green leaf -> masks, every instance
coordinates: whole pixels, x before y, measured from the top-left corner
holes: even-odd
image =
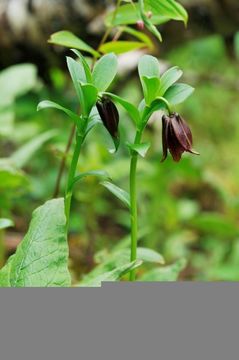
[[[105,181],[100,184],[102,185],[106,188],[114,195],[120,200],[129,208],[130,208],[130,197],[128,193],[117,186],[110,182]]]
[[[159,96],[163,96],[168,89],[183,75],[182,69],[181,71],[178,67],[173,67],[168,70],[162,75],[161,80],[160,88],[158,94]]]
[[[154,77],[148,78],[150,77],[143,76],[141,80],[142,80],[142,84],[145,100],[146,105],[150,106],[150,105],[155,99],[156,98],[159,91],[160,85],[160,79],[156,77]]]
[[[86,76],[83,65],[72,58],[71,57],[67,57],[67,64],[73,83],[79,100],[81,107],[81,109],[83,116],[87,116],[85,101],[84,96],[81,85],[82,83],[86,83]]]
[[[147,45],[143,42],[129,41],[125,41],[121,40],[123,41],[113,41],[105,43],[100,47],[100,51],[105,54],[113,52],[116,54],[120,54],[127,53],[127,52],[143,48],[147,47],[145,46]]]
[[[83,41],[72,33],[68,31],[60,31],[51,35],[50,39],[47,41],[52,44],[59,45],[70,48],[73,48],[89,53],[95,57],[99,57],[100,56],[98,52],[88,45]]]
[[[12,227],[14,224],[12,220],[8,219],[0,218],[0,230],[8,228],[8,227]]]
[[[146,155],[151,145],[148,141],[147,143],[135,144],[134,144],[127,143],[127,145],[131,151],[133,151],[137,152],[140,156],[144,158]]]
[[[114,79],[117,73],[117,69],[118,63],[117,58],[115,54],[111,53],[111,54],[104,55],[96,64],[94,68],[92,76],[93,78],[93,82],[97,89],[102,92],[106,90],[110,85]]]
[[[163,17],[168,17],[168,19],[183,21],[186,25],[188,20],[188,15],[186,11],[182,5],[177,2],[173,0],[166,0],[168,1],[162,0],[145,0],[145,7],[146,11],[150,11],[154,14],[159,14],[165,16]]]
[[[150,55],[145,55],[140,58],[138,68],[140,78],[145,77],[152,78],[157,77],[155,78],[160,78],[160,72],[158,59]]]
[[[97,88],[93,85],[91,84],[81,84],[84,100],[85,106],[85,110],[88,117],[94,105],[96,104],[98,92]]]
[[[16,253],[12,256],[7,264],[0,272],[0,286],[17,287],[65,287],[71,285],[70,275],[67,267],[68,257],[68,248],[66,236],[66,221],[64,203],[64,199],[55,199],[45,203],[45,204],[34,211],[28,232],[18,247]]]
[[[84,172],[79,175],[75,177],[72,185],[75,185],[76,183],[89,176],[94,176],[99,178],[103,178],[110,179],[110,177],[108,173],[106,171],[102,170],[91,170],[93,171]]]
[[[122,31],[127,33],[135,37],[140,40],[151,50],[154,48],[154,45],[152,41],[149,36],[144,33],[140,31],[138,31],[130,27],[122,27]]]
[[[120,97],[114,94],[107,92],[104,93],[104,95],[108,96],[113,100],[120,104],[127,112],[133,121],[136,125],[137,126],[140,122],[140,115],[138,109],[132,104]]]
[[[103,273],[94,277],[90,274],[84,278],[82,282],[78,286],[85,287],[100,287],[102,284],[102,282],[113,282],[119,280],[120,278],[128,273],[133,270],[139,267],[142,263],[141,261],[137,260],[121,266],[120,266],[111,271]]]
[[[0,192],[10,195],[14,190],[14,195],[18,191],[26,190],[28,186],[28,181],[25,174],[20,170],[18,169],[12,164],[10,159],[0,159]]]
[[[56,136],[57,132],[56,130],[51,130],[39,135],[24,145],[11,155],[10,159],[15,166],[15,167],[20,168],[21,168],[26,165],[28,161],[29,161],[36,151],[40,149],[44,143],[51,139],[52,137]]]
[[[139,281],[146,282],[170,282],[177,281],[180,274],[185,268],[187,263],[185,259],[179,259],[175,264],[168,266],[151,270],[148,272],[142,275],[139,279]]]
[[[169,103],[174,105],[182,103],[185,100],[194,92],[194,88],[186,84],[185,84],[179,83],[181,84],[176,84],[171,86],[166,92],[164,95],[164,96]]]
[[[79,122],[80,118],[79,116],[70,110],[54,102],[46,100],[44,100],[38,104],[37,111],[39,111],[43,109],[52,108],[54,108],[62,111],[68,115],[71,119],[76,124]]]
[[[163,265],[165,264],[165,261],[162,255],[159,253],[151,249],[146,248],[138,247],[137,252],[137,259],[145,262],[156,263]]]
[[[0,106],[5,105],[9,105],[13,101],[14,101],[16,97],[21,96],[25,94],[29,91],[35,88],[38,82],[37,77],[37,68],[32,64],[19,64],[10,67],[0,72],[0,89],[5,89],[1,93]]]
[[[72,49],[71,49],[79,58],[84,68],[87,83],[92,83],[92,77],[91,70],[87,62],[83,56],[78,50]]]
[[[141,20],[141,18],[139,10],[139,5],[135,3],[131,4],[127,4],[120,6],[119,10],[117,12],[116,16],[113,16],[114,12],[114,11],[110,12],[106,17],[105,22],[107,27],[114,26],[124,25],[131,24],[136,24],[138,20]],[[156,24],[159,25],[164,23],[170,20],[169,16],[165,16],[160,13],[154,12],[152,15],[151,19],[150,19],[152,24]],[[152,11],[151,7],[149,7],[150,6],[146,4],[145,9],[146,12],[151,11]]]

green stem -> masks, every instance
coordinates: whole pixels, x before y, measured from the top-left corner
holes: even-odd
[[[138,219],[137,196],[137,185],[136,181],[138,157],[138,153],[134,151],[133,151],[131,156],[130,175],[130,187],[131,219],[131,262],[135,261],[137,258],[137,242],[138,238],[137,233],[138,235]],[[141,140],[142,135],[142,131],[137,131],[135,139],[134,144],[139,144]],[[130,273],[130,281],[135,281],[136,279],[136,273],[133,269]]]
[[[68,177],[65,199],[65,210],[67,222],[67,230],[68,232],[71,204],[73,192],[73,182],[76,174],[77,166],[81,149],[84,138],[82,135],[78,134],[76,136],[76,145],[74,151],[73,157],[72,159]]]

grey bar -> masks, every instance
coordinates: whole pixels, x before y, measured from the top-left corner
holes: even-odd
[[[148,284],[106,283],[102,288],[58,289],[0,289],[0,360],[66,360],[70,359],[95,360],[202,360],[239,360],[239,287],[237,283],[166,283]]]

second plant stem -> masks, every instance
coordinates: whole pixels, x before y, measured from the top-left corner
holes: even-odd
[[[137,260],[137,252],[138,232],[138,217],[137,194],[137,172],[138,154],[136,151],[132,151],[131,157],[130,172],[130,197],[131,227],[131,262]],[[135,139],[134,144],[139,144],[141,140],[142,135],[142,131],[137,131]],[[133,269],[130,273],[130,281],[135,281],[136,279],[136,273]]]
[[[71,206],[73,191],[73,183],[75,178],[77,167],[78,162],[81,149],[84,138],[82,134],[77,133],[76,136],[76,143],[73,156],[72,159],[68,176],[65,199],[65,209],[67,225],[67,231],[69,227],[69,222]]]

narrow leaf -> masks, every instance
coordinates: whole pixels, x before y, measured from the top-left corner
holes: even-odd
[[[72,49],[71,49],[79,58],[84,68],[86,77],[87,83],[92,83],[92,77],[91,70],[87,62],[84,57],[78,50]]]
[[[120,200],[129,208],[130,208],[130,197],[128,193],[122,189],[110,182],[105,181],[100,184],[102,185],[106,188],[114,195]]]
[[[93,171],[84,172],[79,175],[75,177],[72,185],[74,185],[78,182],[89,176],[94,176],[99,178],[103,178],[110,179],[110,178],[109,174],[105,171],[101,170],[91,170]]]
[[[158,94],[159,96],[163,96],[168,89],[183,75],[182,69],[181,71],[178,67],[173,67],[168,70],[162,75],[161,80],[160,88]]]
[[[37,111],[39,111],[43,109],[52,108],[54,108],[62,111],[68,115],[71,119],[76,125],[79,121],[80,117],[76,114],[70,110],[54,102],[46,100],[44,100],[38,104]]]
[[[140,115],[138,109],[132,104],[120,97],[114,94],[107,92],[105,92],[104,95],[106,95],[110,97],[113,100],[119,103],[127,112],[133,121],[136,125],[139,124],[140,120]]]
[[[100,47],[100,51],[104,54],[107,54],[113,52],[116,54],[123,54],[128,52],[131,51],[143,48],[147,47],[145,46],[147,45],[143,42],[129,41],[125,41],[121,40],[119,41],[113,41],[105,43]]]
[[[183,84],[179,83],[181,84],[176,84],[171,86],[166,92],[164,95],[164,96],[169,103],[174,105],[182,103],[185,100],[194,92],[194,88],[186,84]]]
[[[85,106],[85,111],[88,117],[94,105],[96,104],[98,92],[97,88],[94,85],[90,84],[81,84],[81,86],[83,94]]]
[[[142,275],[139,279],[139,281],[146,282],[168,282],[177,281],[180,274],[184,269],[186,267],[186,263],[187,263],[185,259],[180,259],[182,260],[178,260],[175,264],[169,266],[158,268],[156,268]]]
[[[65,31],[60,31],[51,35],[50,39],[47,41],[52,44],[64,46],[70,48],[74,48],[89,53],[94,56],[97,57],[99,56],[99,53],[92,48],[79,38],[72,33],[73,32]]]
[[[141,261],[137,260],[129,263],[116,268],[113,270],[99,275],[95,277],[89,276],[85,277],[81,283],[80,282],[79,286],[84,287],[101,287],[103,281],[104,282],[114,282],[120,279],[120,278],[128,273],[133,270],[139,267],[142,263]]]

